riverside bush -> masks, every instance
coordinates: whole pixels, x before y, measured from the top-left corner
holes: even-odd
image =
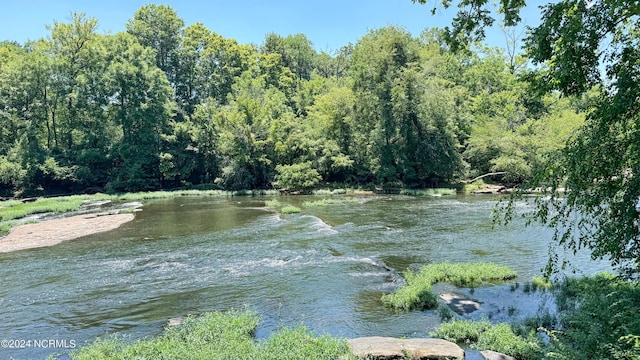
[[[525,337],[516,335],[510,325],[505,323],[493,325],[488,321],[453,320],[453,321],[440,325],[432,335],[450,341],[460,344],[469,345],[474,349],[495,351],[509,355],[519,360],[529,360],[540,359],[543,354],[543,348],[540,339],[532,332]]]
[[[583,278],[567,278],[557,287],[556,296],[560,316],[561,330],[551,331],[553,352],[560,354],[562,358],[579,359],[604,359],[608,358],[623,359],[640,359],[640,342],[636,341],[640,332],[640,284],[636,282],[626,281],[607,273]]]

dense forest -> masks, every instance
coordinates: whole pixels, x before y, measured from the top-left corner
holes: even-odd
[[[546,155],[562,147],[568,134],[584,122],[584,112],[589,106],[588,95],[579,100],[532,91],[525,82],[528,60],[505,50],[476,44],[464,51],[451,51],[440,29],[427,29],[417,38],[402,28],[391,26],[371,31],[356,42],[330,53],[315,51],[312,41],[303,34],[284,36],[267,34],[262,45],[240,44],[197,23],[187,26],[170,6],[144,5],[126,24],[126,33],[98,34],[98,19],[75,13],[68,22],[53,22],[48,38],[23,44],[7,41],[0,43],[0,196],[97,191],[119,192],[198,186],[232,190],[272,188],[304,191],[330,182],[352,186],[421,188],[442,186],[489,172],[506,172],[493,179],[510,185],[522,182],[543,162]]]

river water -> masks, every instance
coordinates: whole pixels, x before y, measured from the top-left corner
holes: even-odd
[[[0,358],[37,359],[55,353],[65,355],[73,348],[106,334],[115,334],[133,339],[160,334],[170,318],[216,310],[250,309],[262,318],[256,336],[265,338],[280,327],[303,324],[313,331],[347,338],[365,336],[423,337],[428,335],[441,321],[436,311],[397,313],[380,303],[381,295],[395,290],[402,282],[402,271],[434,262],[490,261],[511,267],[518,272],[518,283],[525,283],[545,265],[552,232],[541,226],[526,227],[517,221],[506,227],[492,227],[491,214],[497,198],[483,196],[417,197],[371,195],[351,198],[349,202],[305,208],[301,203],[322,198],[300,196],[278,197],[279,201],[303,208],[300,214],[281,215],[265,207],[266,197],[185,197],[148,201],[133,221],[113,231],[63,243],[53,247],[0,254],[0,340],[22,340],[23,349],[0,348]],[[496,319],[532,315],[548,300],[544,296],[510,290],[510,284],[472,289],[447,288],[483,301],[483,309],[471,315]],[[586,254],[577,254],[571,263],[586,274],[607,269],[606,262],[592,262]]]

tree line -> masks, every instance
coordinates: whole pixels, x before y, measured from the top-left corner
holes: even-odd
[[[268,33],[261,45],[245,44],[220,36],[199,22],[188,26],[170,6],[148,4],[139,9],[126,24],[126,31],[111,35],[97,33],[98,19],[75,13],[68,22],[53,22],[47,38],[21,44],[9,41],[0,42],[0,193],[4,195],[86,191],[90,188],[115,192],[198,186],[232,190],[266,188],[308,190],[324,183],[369,186],[422,188],[441,186],[489,172],[504,172],[495,180],[516,185],[526,179],[548,154],[562,147],[568,134],[584,122],[584,111],[590,107],[589,95],[572,99],[534,91],[520,78],[526,67],[526,58],[508,58],[502,50],[479,44],[453,52],[442,29],[428,29],[416,38],[400,27],[391,26],[375,30],[331,53],[315,51],[312,42],[303,34],[284,36]]]

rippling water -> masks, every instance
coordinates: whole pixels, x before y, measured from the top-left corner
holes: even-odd
[[[303,213],[281,216],[264,207],[265,198],[178,198],[149,202],[133,221],[116,230],[64,243],[53,247],[0,254],[0,304],[1,308],[0,339],[44,340],[72,340],[79,345],[106,334],[125,334],[133,339],[160,334],[168,319],[212,310],[251,309],[262,318],[256,335],[263,338],[279,327],[302,323],[316,332],[348,337],[380,335],[402,337],[426,336],[441,322],[434,311],[398,313],[384,307],[379,297],[402,284],[402,272],[408,268],[441,261],[491,261],[513,267],[522,283],[538,273],[546,261],[551,231],[542,227],[525,227],[520,223],[492,229],[491,212],[496,199],[488,197],[468,197],[419,198],[399,196],[364,196],[353,202],[317,207],[303,207],[302,201],[319,198],[289,197],[278,200],[302,207]],[[483,310],[473,316],[494,315],[508,307],[518,307],[517,316],[534,312],[541,301],[540,296],[511,291],[504,285],[477,289],[472,294],[484,302]],[[32,359],[45,357],[52,352],[67,354],[69,348],[32,348],[0,350],[0,358]],[[573,259],[574,265],[588,274],[608,268],[605,263],[591,261],[584,253]]]

